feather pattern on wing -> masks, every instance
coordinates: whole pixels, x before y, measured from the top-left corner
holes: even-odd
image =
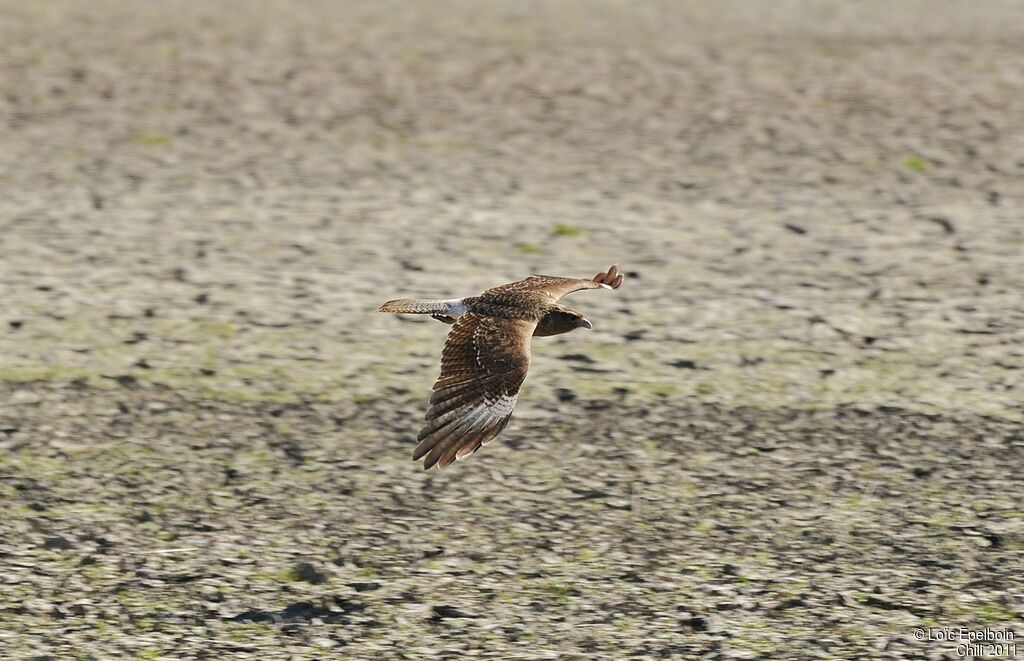
[[[532,275],[524,279],[489,289],[484,292],[483,296],[498,294],[519,293],[534,293],[543,295],[550,298],[552,302],[556,302],[564,296],[574,292],[586,289],[610,288],[617,289],[622,283],[624,276],[618,272],[618,264],[614,264],[606,273],[598,273],[592,280],[543,275]]]
[[[495,438],[508,423],[530,363],[530,341],[536,323],[527,320],[498,318],[468,312],[458,319],[449,333],[442,356],[441,374],[434,385],[425,424],[418,435],[418,444],[413,455],[414,459],[424,458],[425,469],[436,465],[443,467],[474,452]]]

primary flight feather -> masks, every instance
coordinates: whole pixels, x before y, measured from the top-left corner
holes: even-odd
[[[487,290],[477,296],[449,300],[399,299],[386,302],[378,310],[382,312],[429,315],[452,326],[442,354],[440,376],[434,384],[413,459],[423,458],[425,469],[445,466],[474,452],[495,439],[508,423],[530,363],[532,337],[562,334],[580,328],[592,328],[592,324],[579,312],[558,302],[564,295],[584,289],[618,289],[624,277],[614,265],[590,280],[538,275]]]

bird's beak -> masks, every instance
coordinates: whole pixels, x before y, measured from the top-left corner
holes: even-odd
[[[587,318],[582,318],[578,323],[579,327],[585,328],[589,330],[593,328],[592,324]]]

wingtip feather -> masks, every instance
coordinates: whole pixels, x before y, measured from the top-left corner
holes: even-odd
[[[614,264],[605,272],[599,273],[594,276],[593,281],[605,288],[612,289],[616,289],[621,285],[624,278],[624,274],[619,273],[619,264]]]

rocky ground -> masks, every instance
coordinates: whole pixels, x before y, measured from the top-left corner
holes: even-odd
[[[1024,267],[1024,26],[1016,2],[735,2],[155,3],[0,0],[0,506],[0,657],[13,659],[620,658],[958,658],[953,643],[916,641],[915,629],[941,626],[1024,630],[1024,519]],[[621,290],[574,295],[595,330],[539,340],[517,415],[500,441],[446,471],[425,473],[409,458],[446,327],[373,312],[388,297],[464,295],[535,272],[588,276],[615,261],[631,275]]]

